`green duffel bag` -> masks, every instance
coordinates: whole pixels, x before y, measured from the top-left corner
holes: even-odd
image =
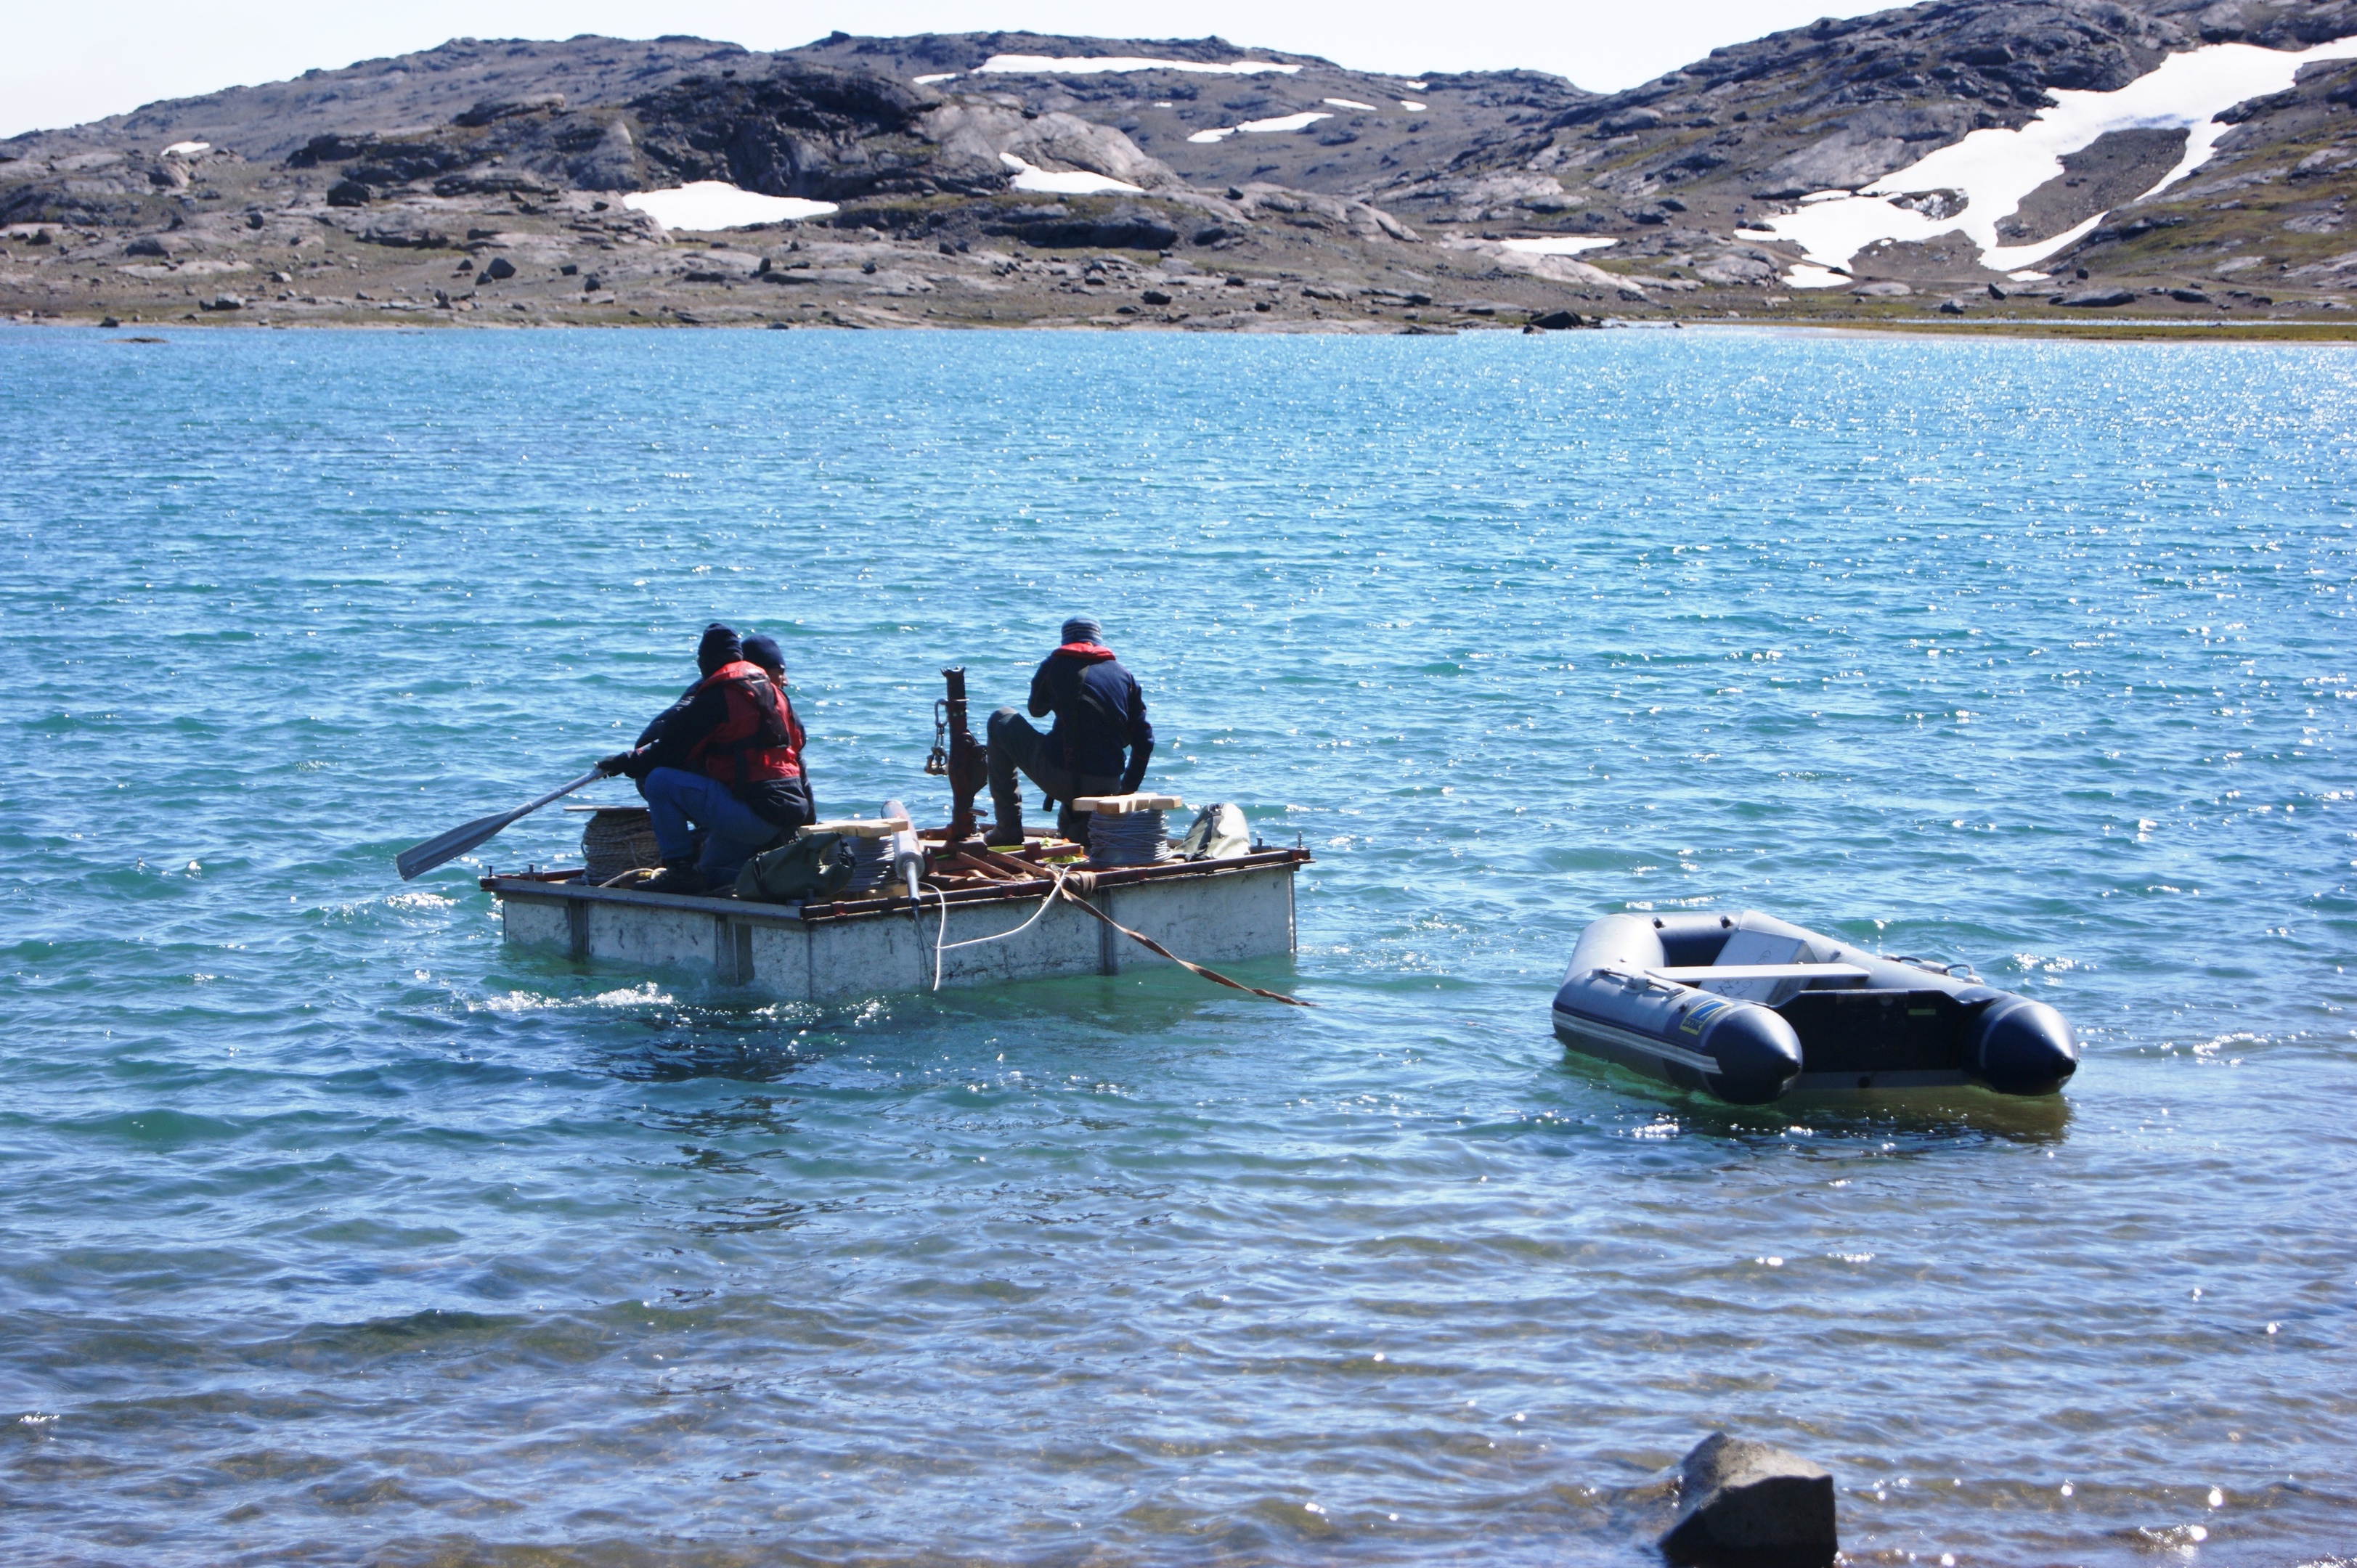
[[[841,834],[824,833],[798,838],[750,858],[739,872],[735,893],[740,900],[783,904],[831,898],[846,885],[853,872],[852,848]]]

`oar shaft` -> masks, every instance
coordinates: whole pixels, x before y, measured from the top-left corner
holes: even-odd
[[[517,810],[510,819],[511,822],[534,811],[605,777],[601,769],[593,768],[589,772]]]
[[[519,819],[604,777],[602,769],[596,769],[512,811],[481,819],[412,847],[396,858],[396,868],[404,880],[412,879],[462,854],[491,838]]]

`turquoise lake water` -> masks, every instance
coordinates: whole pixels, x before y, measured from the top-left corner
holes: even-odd
[[[2357,1552],[2357,360],[2341,349],[1895,341],[1691,331],[1344,340],[1007,334],[176,332],[161,346],[60,329],[0,331],[0,1535],[14,1560],[82,1563],[1642,1564],[1673,1509],[1664,1470],[1710,1429],[1780,1442],[1831,1467],[1855,1563],[2324,1564]],[[714,617],[785,641],[824,809],[947,811],[920,768],[942,664],[965,663],[981,705],[1013,700],[1067,612],[1092,612],[1146,688],[1162,739],[1151,780],[1307,844],[1298,961],[1239,971],[1318,1002],[1303,1013],[1162,972],[818,1009],[755,1005],[718,986],[504,952],[478,860],[400,884],[399,848],[553,787],[625,741],[690,678],[696,631]],[[2085,1062],[2061,1101],[1718,1108],[1566,1056],[1547,1008],[1577,930],[1606,910],[1756,908],[1889,950],[1965,960],[2072,1018]],[[486,847],[502,867],[565,856],[580,822],[549,811]]]

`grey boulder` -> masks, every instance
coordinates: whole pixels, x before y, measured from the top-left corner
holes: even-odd
[[[1960,102],[1909,105],[1876,104],[1834,121],[1832,133],[1781,157],[1755,181],[1756,195],[1792,199],[1824,189],[1857,190],[1906,165],[1913,164],[1936,147],[1960,140],[1975,124],[1970,105]]]
[[[486,99],[453,117],[453,124],[468,127],[486,126],[499,120],[536,113],[560,111],[565,108],[566,101],[564,93],[551,91],[508,100]]]
[[[1773,283],[1777,276],[1777,269],[1771,259],[1762,254],[1744,254],[1727,253],[1713,258],[1695,268],[1695,276],[1704,282],[1730,286],[1762,285]]]
[[[627,191],[638,188],[636,146],[626,124],[619,118],[607,122],[596,144],[574,158],[566,168],[576,186],[589,190]]]
[[[1713,1434],[1687,1454],[1683,1465],[1680,1517],[1658,1543],[1670,1563],[1710,1568],[1824,1568],[1837,1554],[1835,1487],[1829,1471],[1772,1445]]]

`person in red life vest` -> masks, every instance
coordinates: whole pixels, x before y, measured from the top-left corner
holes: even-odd
[[[985,842],[995,845],[1017,845],[1024,840],[1018,770],[1045,790],[1049,803],[1063,802],[1059,827],[1069,837],[1078,837],[1084,824],[1068,804],[1078,796],[1135,792],[1142,782],[1155,742],[1139,684],[1103,643],[1101,625],[1092,618],[1077,617],[1063,623],[1060,645],[1037,668],[1028,706],[1032,716],[1055,715],[1054,726],[1043,736],[1016,708],[1000,708],[988,719],[986,743],[995,821]]]
[[[601,761],[602,771],[632,777],[650,808],[663,869],[644,886],[648,890],[690,894],[727,887],[749,856],[780,843],[816,816],[801,758],[805,737],[783,690],[781,657],[773,639],[753,639],[778,665],[773,671],[750,659],[734,629],[716,622],[706,628],[697,652],[701,680],[649,727],[639,746]],[[694,834],[705,834],[700,854]]]

